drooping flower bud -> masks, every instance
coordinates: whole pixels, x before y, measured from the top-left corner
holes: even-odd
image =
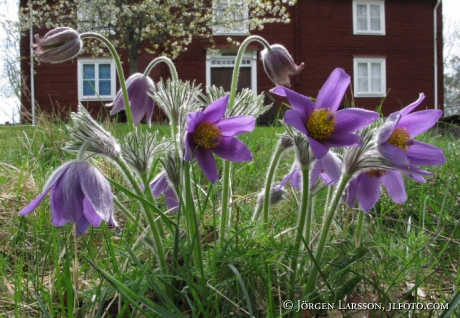
[[[278,86],[290,86],[290,77],[298,74],[302,71],[304,67],[304,63],[301,63],[299,66],[295,64],[293,59],[285,47],[279,44],[275,44],[271,46],[271,50],[265,49],[261,53],[261,59],[263,63],[265,71],[270,79]]]
[[[81,50],[83,45],[79,33],[72,28],[64,27],[58,27],[45,34],[44,38],[40,39],[38,34],[35,35],[35,39],[36,43],[33,44],[36,58],[39,62],[52,63],[60,63],[69,60],[78,55]]]

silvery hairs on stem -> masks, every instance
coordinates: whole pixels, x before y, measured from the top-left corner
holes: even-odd
[[[376,133],[378,125],[381,121],[380,121],[364,128],[356,133],[361,137],[361,145],[359,146],[348,147],[342,151],[344,151],[343,157],[344,159],[345,173],[351,176],[357,176],[360,172],[364,172],[376,169],[394,170],[394,169],[380,154],[377,150]]]
[[[180,167],[180,163],[174,150],[169,150],[164,158],[160,158],[160,161],[163,166],[168,181],[170,185],[174,188],[180,185],[181,181]]]
[[[158,141],[158,133],[142,132],[137,131],[129,134],[124,138],[122,145],[122,155],[125,160],[140,176],[144,175],[149,176],[152,168],[153,159],[166,150],[171,144],[171,142],[164,139]]]
[[[115,137],[114,137],[94,120],[82,104],[78,104],[78,112],[71,112],[72,125],[68,125],[67,128],[73,140],[66,143],[64,150],[73,153],[78,153],[83,144],[87,143],[86,151],[91,155],[99,155],[114,159],[120,157],[121,153],[121,149],[119,144]]]
[[[234,104],[232,108],[227,108],[226,112],[225,117],[239,116],[243,115],[248,116],[252,116],[256,118],[263,114],[271,108],[272,104],[266,106],[264,103],[265,96],[262,94],[255,96],[253,90],[245,88],[236,94]],[[208,87],[208,94],[204,97],[202,101],[204,106],[210,105],[214,101],[229,94],[229,92],[226,92],[222,87],[218,87],[214,86]]]
[[[201,94],[200,85],[195,86],[195,82],[172,81],[169,79],[165,81],[163,79],[157,83],[153,94],[151,95],[155,101],[166,114],[171,121],[178,125],[181,133],[185,135],[186,118],[188,113],[200,110],[201,105],[199,101],[199,97]]]
[[[286,197],[285,197],[287,193],[283,188],[284,187],[280,187],[280,182],[276,182],[272,183],[270,188],[269,205],[273,206],[277,204],[286,199]],[[256,210],[257,210],[263,206],[265,194],[265,190],[264,190],[258,194],[257,195],[257,205]]]

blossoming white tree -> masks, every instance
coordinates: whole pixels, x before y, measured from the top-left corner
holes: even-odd
[[[142,44],[148,43],[148,53],[158,55],[166,55],[174,58],[184,51],[193,38],[200,38],[212,41],[213,33],[217,27],[231,30],[243,24],[248,31],[263,28],[264,24],[278,22],[289,23],[289,17],[286,10],[288,5],[293,5],[296,0],[213,0],[147,0],[143,1],[121,0],[57,0],[52,3],[47,0],[21,0],[22,16],[22,27],[28,29],[30,25],[49,28],[64,25],[74,28],[81,32],[92,31],[100,33],[111,38],[116,47],[127,49],[130,74],[136,73],[139,52]],[[96,46],[87,46],[94,53],[102,53],[101,49]],[[32,14],[29,12],[32,6]]]

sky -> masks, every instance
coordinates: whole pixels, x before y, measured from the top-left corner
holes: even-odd
[[[443,0],[443,13],[445,21],[444,28],[445,33],[450,31],[452,25],[460,25],[460,0]],[[4,124],[7,121],[11,123],[19,120],[18,116],[13,116],[18,113],[19,101],[15,98],[5,98],[0,96],[0,125]],[[17,19],[17,4],[18,0],[0,0],[0,22],[2,22],[6,19]],[[5,33],[2,27],[0,30],[0,45],[4,44]],[[2,70],[4,66],[3,59],[4,52],[0,50],[0,70]],[[4,78],[0,78],[0,88],[7,84]],[[460,53],[460,38],[456,43],[457,47]]]

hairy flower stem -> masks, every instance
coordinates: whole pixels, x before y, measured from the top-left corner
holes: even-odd
[[[268,230],[269,220],[269,212],[270,198],[271,188],[275,171],[285,149],[281,143],[279,143],[270,163],[269,170],[266,178],[264,198],[263,206],[262,210],[263,216],[263,224],[264,230]],[[253,217],[253,221],[255,221],[259,218],[260,210],[257,210]]]
[[[147,222],[149,226],[152,233],[156,248],[160,268],[163,274],[167,274],[167,266],[165,254],[163,247],[161,235],[160,234],[156,223],[154,219],[153,214],[149,206],[145,203],[141,202]],[[122,157],[118,157],[115,161],[116,161],[138,196],[144,197],[144,194],[132,172]]]
[[[309,183],[310,178],[308,173],[310,172],[308,167],[305,168],[302,168],[302,191],[301,204],[299,208],[299,212],[297,226],[297,231],[295,240],[294,245],[294,253],[291,265],[290,288],[291,288],[289,298],[287,299],[295,299],[295,286],[298,281],[297,274],[297,267],[299,260],[299,256],[301,248],[302,238],[306,224],[308,230],[310,227],[309,222],[311,225],[311,216],[307,214],[312,211],[308,208],[310,199],[310,195],[309,190],[310,190]],[[304,238],[308,246],[310,234],[308,233],[307,237]],[[310,219],[310,222],[307,221]]]
[[[188,236],[190,245],[193,246],[194,260],[195,265],[201,275],[200,284],[203,289],[205,288],[205,282],[201,249],[200,237],[199,233],[198,224],[195,207],[193,199],[191,183],[190,166],[189,162],[185,161],[183,166],[184,176],[185,207],[184,214],[186,218],[187,225],[188,231]]]
[[[78,294],[79,288],[78,289],[79,271],[78,253],[77,234],[77,226],[78,225],[74,224],[73,232],[74,250],[74,254],[73,275],[74,295],[74,313],[77,308],[79,308],[79,298]]]
[[[231,222],[230,209],[229,205],[231,204],[230,185],[230,181],[231,163],[224,159],[223,174],[222,199],[221,210],[220,238],[218,239],[222,242],[227,238],[227,227]],[[237,85],[239,77],[239,71],[244,52],[249,44],[254,41],[261,43],[267,50],[271,50],[269,43],[264,38],[254,35],[246,38],[240,46],[235,61],[235,66],[233,70],[228,109],[232,109],[235,102]]]
[[[355,233],[354,237],[355,247],[358,248],[359,248],[361,244],[362,232],[363,228],[364,212],[365,211],[361,210],[359,211],[357,227]]]
[[[99,40],[105,44],[111,53],[115,61],[119,78],[120,84],[122,90],[125,107],[127,118],[129,128],[130,132],[135,132],[136,130],[133,120],[131,108],[127,91],[125,79],[122,67],[120,58],[112,43],[105,37],[97,33],[89,32],[85,32],[80,35],[81,39],[88,38],[94,38]]]
[[[171,75],[173,81],[178,81],[178,75],[177,70],[172,60],[167,57],[163,56],[161,56],[152,60],[146,68],[144,72],[144,76],[148,76],[154,66],[162,62],[163,62],[168,65]],[[175,145],[176,153],[178,149],[178,148],[176,140],[177,132],[177,124],[174,119],[171,115],[170,121],[172,140],[174,141]]]
[[[168,65],[169,69],[170,69],[171,75],[173,81],[178,81],[178,74],[175,66],[173,62],[169,58],[164,56],[160,56],[151,61],[144,71],[144,76],[148,76],[154,66],[162,62],[163,62]]]
[[[316,250],[315,259],[316,264],[320,266],[325,245],[328,237],[329,231],[334,215],[341,200],[344,191],[346,187],[352,176],[345,173],[340,179],[336,188],[330,205],[324,215],[322,224],[320,240]],[[304,296],[308,296],[312,294],[316,288],[317,278],[319,271],[318,267],[313,264],[312,269],[303,294]]]

